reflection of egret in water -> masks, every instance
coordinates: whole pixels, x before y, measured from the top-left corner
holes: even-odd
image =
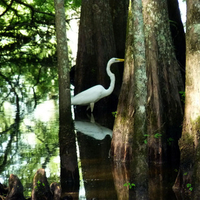
[[[83,121],[76,121],[75,119],[74,123],[75,125],[75,129],[80,132],[93,138],[97,140],[102,140],[107,136],[105,135],[110,135],[108,136],[112,137],[112,130],[110,130],[110,129],[100,125],[94,122],[94,120],[91,120],[91,122]]]
[[[111,130],[96,123],[93,115],[92,113],[90,117],[90,121],[91,122],[87,121],[74,120],[75,128],[75,136],[76,142],[77,158],[78,164],[80,185],[79,190],[79,199],[82,200],[86,200],[86,194],[84,181],[86,173],[85,175],[82,170],[82,166],[80,154],[80,148],[77,136],[77,131],[83,133],[83,134],[91,137],[97,140],[103,140],[108,134],[111,138],[112,136],[112,132]],[[73,109],[72,108],[73,119],[75,118],[74,115]],[[105,148],[104,149],[105,151]]]
[[[73,121],[77,132],[77,137],[79,146],[82,164],[82,168],[84,183],[86,194],[86,199],[117,199],[114,187],[113,177],[111,171],[110,161],[109,157],[109,153],[112,131],[109,129],[96,123],[95,123],[93,119],[89,120],[85,119],[85,121],[82,119],[78,120]]]

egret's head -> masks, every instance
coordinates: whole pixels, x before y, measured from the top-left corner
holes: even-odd
[[[111,64],[117,62],[124,62],[124,59],[116,58],[111,58],[108,62]]]

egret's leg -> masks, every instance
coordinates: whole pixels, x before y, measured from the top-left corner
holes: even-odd
[[[91,112],[93,112],[94,107],[94,103],[90,103]]]

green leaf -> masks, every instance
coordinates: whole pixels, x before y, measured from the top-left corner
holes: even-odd
[[[162,136],[162,134],[158,133],[157,133],[153,136],[156,138],[158,138]]]
[[[193,189],[193,187],[190,187],[189,190],[192,191]]]

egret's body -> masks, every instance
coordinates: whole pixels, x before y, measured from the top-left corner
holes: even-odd
[[[97,85],[90,88],[78,94],[71,98],[71,104],[74,105],[90,105],[91,111],[92,112],[93,112],[94,106],[95,103],[101,99],[109,95],[113,92],[115,84],[115,75],[111,72],[110,67],[113,63],[119,62],[123,62],[125,60],[123,59],[116,58],[112,58],[108,61],[106,70],[108,75],[110,78],[110,85],[108,89],[106,89],[101,85]]]

